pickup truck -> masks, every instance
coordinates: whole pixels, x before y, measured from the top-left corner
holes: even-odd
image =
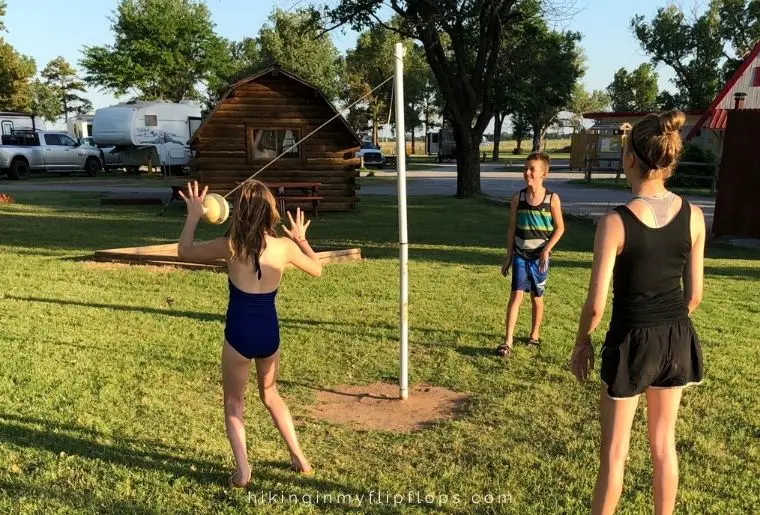
[[[0,175],[7,174],[8,178],[14,180],[28,178],[31,171],[40,171],[55,172],[64,174],[79,171],[84,171],[90,176],[94,176],[103,169],[102,157],[99,149],[79,144],[67,134],[59,132],[24,130],[2,136],[0,147]]]

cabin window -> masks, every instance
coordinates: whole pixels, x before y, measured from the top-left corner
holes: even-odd
[[[2,124],[2,135],[12,135],[14,126],[12,121],[3,121]]]
[[[270,160],[287,151],[280,159],[300,159],[301,155],[300,150],[300,146],[292,146],[300,140],[300,130],[296,129],[266,129],[248,128],[248,152],[249,160]]]
[[[158,125],[157,122],[157,115],[145,115],[145,126],[148,127],[155,127]]]

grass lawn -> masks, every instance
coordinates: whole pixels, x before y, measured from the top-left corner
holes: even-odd
[[[302,444],[317,472],[313,477],[299,477],[288,471],[286,450],[251,384],[246,420],[253,473],[249,494],[222,486],[233,464],[223,426],[219,361],[226,297],[226,277],[218,273],[92,264],[81,260],[97,249],[175,241],[183,223],[181,207],[160,218],[154,208],[100,207],[97,195],[14,193],[16,204],[0,205],[0,310],[2,314],[0,386],[0,513],[234,513],[253,508],[261,493],[288,496],[354,496],[350,504],[321,504],[319,510],[394,513],[393,494],[403,495],[411,512],[588,513],[597,464],[599,378],[578,386],[566,368],[589,273],[593,226],[571,220],[553,261],[541,349],[517,348],[508,366],[492,354],[501,339],[508,282],[498,274],[507,210],[475,200],[410,197],[410,382],[436,384],[473,395],[462,418],[407,435],[357,430],[311,419],[308,411],[317,390],[338,385],[398,381],[398,273],[396,207],[390,198],[363,198],[356,214],[325,214],[309,228],[315,243],[361,246],[365,262],[328,266],[319,280],[288,272],[278,296],[283,357],[280,388],[294,415]],[[721,247],[708,250],[705,302],[694,316],[705,354],[706,381],[685,394],[678,427],[681,480],[678,513],[748,513],[760,507],[760,344],[760,254]],[[620,513],[651,513],[650,470],[644,413],[638,411]],[[272,512],[312,512],[315,507],[285,502],[266,506]],[[524,303],[518,334],[528,334],[529,312]],[[203,225],[201,238],[220,234],[222,229]],[[417,496],[435,495],[434,505],[417,504]],[[485,504],[484,495],[502,496],[503,503]]]
[[[592,179],[589,183],[584,179],[575,179],[568,181],[571,184],[579,185],[588,187],[604,189],[631,190],[623,177],[617,184],[614,178],[600,178],[598,179]],[[686,187],[672,187],[671,190],[678,194],[709,197],[713,197],[716,195],[710,192],[710,188]]]

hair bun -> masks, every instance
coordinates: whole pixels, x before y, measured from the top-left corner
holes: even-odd
[[[672,110],[659,115],[659,130],[661,134],[666,134],[679,133],[681,129],[685,124],[686,118],[683,112],[678,110]]]

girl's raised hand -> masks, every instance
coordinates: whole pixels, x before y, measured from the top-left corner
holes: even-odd
[[[305,221],[304,213],[297,207],[296,218],[295,221],[289,210],[287,214],[290,224],[290,228],[284,227],[283,225],[283,229],[287,236],[296,242],[306,241],[306,231],[311,222],[312,221]]]
[[[205,186],[201,192],[199,192],[199,186],[197,181],[193,181],[192,183],[187,183],[187,195],[180,191],[179,194],[185,202],[187,206],[187,214],[188,218],[194,217],[200,219],[206,211],[206,208],[202,205],[208,190],[208,186]]]

